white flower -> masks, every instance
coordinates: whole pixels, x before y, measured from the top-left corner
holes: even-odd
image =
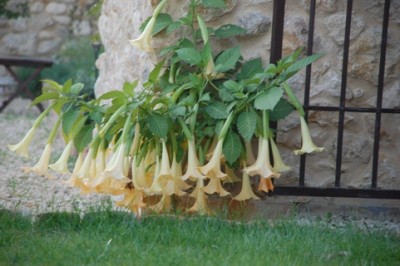
[[[18,144],[12,145],[8,145],[8,147],[10,150],[15,152],[20,155],[24,157],[29,157],[28,152],[29,146],[35,133],[36,129],[35,127],[32,127],[25,136]]]
[[[235,200],[242,201],[250,199],[258,199],[260,198],[256,196],[251,187],[249,175],[245,172],[247,171],[243,171],[242,188],[240,193],[235,197],[234,198]]]
[[[205,178],[205,177],[199,170],[199,164],[195,148],[195,144],[194,140],[188,140],[188,155],[187,168],[185,174],[180,178],[183,180],[192,179]]]
[[[261,141],[261,145],[259,145],[260,148],[258,152],[258,156],[256,162],[252,165],[243,169],[245,171],[251,176],[258,175],[262,178],[273,178],[271,177],[277,178],[281,175],[278,173],[273,172],[272,169],[270,162],[269,155],[269,148],[268,139],[265,139],[261,137],[260,136],[259,141]]]
[[[300,120],[302,137],[302,146],[300,150],[293,151],[295,155],[300,155],[305,153],[320,152],[321,152],[325,149],[322,147],[317,147],[312,141],[309,129],[307,124],[303,116],[300,116]]]
[[[291,168],[284,163],[281,157],[277,146],[273,138],[271,137],[270,136],[270,141],[273,159],[273,165],[272,170],[275,172],[281,173],[282,172],[289,171]]]
[[[152,50],[152,46],[151,48],[150,42],[152,35],[153,29],[158,15],[161,10],[165,4],[166,4],[167,0],[163,0],[156,8],[154,11],[152,16],[141,35],[136,39],[130,41],[131,44],[139,49],[143,50],[144,51],[151,52]]]
[[[218,140],[217,146],[215,148],[212,156],[208,163],[200,168],[201,173],[207,176],[208,177],[212,177],[223,178],[227,176],[225,173],[221,172],[221,160],[223,143],[224,139],[223,138]]]
[[[48,168],[51,154],[51,150],[52,148],[50,143],[47,143],[45,147],[38,162],[32,167],[25,168],[25,172],[34,172],[40,175],[50,178],[54,178],[54,176],[50,175],[48,171]]]
[[[59,158],[56,162],[48,166],[51,168],[51,169],[60,173],[69,173],[68,166],[68,160],[72,150],[73,146],[73,140],[69,141],[60,157]]]

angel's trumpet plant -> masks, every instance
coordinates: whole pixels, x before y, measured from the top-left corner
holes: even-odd
[[[258,175],[262,178],[279,178],[280,174],[273,171],[270,163],[269,152],[269,148],[268,139],[261,137],[260,136],[259,140],[261,143],[260,149],[258,153],[259,153],[255,163],[253,165],[246,167],[243,169],[248,175],[253,176]]]
[[[159,4],[154,11],[152,16],[141,35],[136,39],[132,40],[130,40],[130,43],[134,46],[139,49],[147,52],[151,52],[152,48],[150,42],[152,37],[152,33],[155,25],[156,20],[160,12],[167,2],[169,0],[164,0],[159,3]]]
[[[204,179],[198,179],[197,182],[196,187],[194,191],[195,193],[194,198],[195,196],[195,202],[193,206],[187,211],[191,212],[195,212],[201,215],[207,215],[211,213],[207,205],[207,197],[204,192],[203,190],[204,186]]]
[[[238,201],[242,201],[250,199],[254,199],[257,200],[260,198],[256,196],[252,189],[249,175],[245,172],[247,171],[243,171],[242,180],[242,187],[240,192],[234,199]]]
[[[48,138],[47,144],[46,145],[44,149],[38,162],[32,167],[25,168],[25,172],[34,172],[40,175],[50,178],[54,178],[54,176],[49,173],[49,162],[51,158],[51,154],[52,144],[53,143],[59,127],[61,121],[60,117],[53,127]]]
[[[188,140],[188,149],[187,151],[188,155],[187,164],[187,168],[185,173],[181,178],[182,180],[193,179],[195,180],[200,178],[203,179],[206,177],[200,172],[199,168],[199,164],[195,148],[195,144],[194,139],[192,140]]]
[[[79,187],[84,185],[80,183],[81,179],[79,178],[78,178],[77,174],[82,166],[83,164],[83,153],[79,153],[79,154],[75,162],[74,168],[70,178],[66,181],[66,184],[71,187]]]
[[[274,190],[274,186],[272,181],[271,178],[260,178],[259,184],[258,187],[258,191],[263,191],[267,193]]]
[[[10,150],[15,152],[21,156],[28,158],[29,157],[28,152],[29,146],[32,140],[37,128],[36,127],[32,127],[24,137],[18,144],[12,145],[8,145],[8,147]]]
[[[235,115],[231,112],[224,124],[219,135],[217,144],[215,148],[212,156],[208,163],[200,168],[201,172],[208,177],[222,178],[226,178],[227,174],[222,172],[221,169],[221,160],[223,148],[223,143],[226,135],[229,129],[234,116]]]
[[[38,162],[32,167],[29,167],[25,168],[25,172],[35,172],[36,174],[50,178],[54,178],[54,176],[49,173],[48,168],[49,163],[51,155],[51,151],[52,147],[51,143],[47,143],[45,147]]]
[[[272,170],[275,172],[280,173],[285,172],[291,170],[291,167],[285,164],[282,159],[280,153],[276,144],[273,137],[271,137],[269,138],[272,152],[273,160],[273,165]]]
[[[72,140],[68,142],[63,152],[57,161],[53,164],[49,165],[49,167],[53,170],[63,174],[70,173],[68,169],[68,160],[70,156],[73,146],[73,142]]]
[[[307,124],[303,116],[300,116],[300,121],[302,137],[302,145],[301,149],[293,151],[295,155],[300,155],[306,153],[321,152],[325,149],[322,147],[317,147],[312,141],[310,132]]]
[[[210,177],[209,182],[203,189],[205,193],[209,194],[213,194],[216,193],[220,196],[224,197],[225,196],[230,195],[230,193],[224,189],[221,183],[221,178],[215,177]]]
[[[12,145],[8,145],[8,147],[11,151],[15,152],[21,156],[28,158],[29,157],[28,152],[29,146],[35,134],[38,127],[44,118],[47,116],[51,109],[54,105],[52,104],[46,109],[40,115],[35,121],[32,127],[27,133],[24,137],[19,143]]]

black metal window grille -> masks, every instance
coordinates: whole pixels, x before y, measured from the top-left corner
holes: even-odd
[[[346,106],[346,96],[349,56],[351,23],[353,10],[353,0],[347,0],[344,43],[343,48],[341,81],[339,106],[322,106],[310,105],[311,70],[312,66],[307,66],[305,75],[304,106],[307,118],[309,111],[334,112],[338,113],[337,143],[336,148],[336,162],[334,187],[305,187],[306,155],[302,155],[300,159],[299,175],[298,186],[277,186],[273,194],[280,195],[294,195],[313,196],[336,197],[377,198],[388,199],[400,199],[400,188],[386,189],[380,189],[378,186],[378,162],[379,158],[381,122],[382,114],[395,114],[400,113],[400,109],[382,107],[385,76],[385,67],[389,20],[389,13],[391,4],[391,0],[385,0],[384,4],[379,62],[379,67],[376,106],[372,108],[366,107],[354,107]],[[341,188],[342,159],[345,112],[371,113],[375,115],[373,142],[372,163],[370,188]],[[281,59],[284,28],[285,6],[285,0],[274,0],[271,42],[271,48],[270,61],[275,62]],[[308,31],[308,38],[306,51],[307,55],[313,54],[313,47],[316,7],[316,0],[310,0]]]

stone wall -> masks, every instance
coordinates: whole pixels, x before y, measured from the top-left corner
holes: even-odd
[[[99,23],[100,31],[106,51],[99,59],[97,63],[100,70],[100,76],[96,85],[97,94],[120,87],[124,82],[139,79],[143,80],[157,60],[156,56],[135,50],[127,41],[139,35],[139,25],[153,11],[149,1],[139,1],[121,0],[105,2]],[[383,9],[383,1],[369,0],[354,1],[346,101],[346,106],[365,107],[374,107],[376,100],[376,88],[378,77],[380,40]],[[340,93],[346,5],[345,0],[318,0],[314,45],[314,51],[325,53],[324,57],[312,66],[311,104],[338,106]],[[272,0],[251,0],[247,1],[227,0],[228,9],[220,12],[205,12],[206,21],[213,27],[228,23],[237,24],[247,29],[247,34],[239,38],[234,38],[216,45],[223,48],[233,45],[240,44],[245,59],[262,57],[265,62],[269,60],[272,8]],[[374,125],[375,114],[347,113],[345,119],[342,184],[345,187],[369,187],[371,172]],[[332,186],[334,182],[335,169],[337,125],[338,113],[324,112],[310,112],[309,120],[315,142],[319,145],[326,147],[326,151],[320,154],[307,156],[306,185],[323,186]],[[382,118],[381,147],[379,162],[379,183],[381,187],[400,189],[398,154],[400,143],[397,138],[400,127],[400,116],[384,114]],[[397,15],[400,11],[400,1],[392,1],[385,78],[385,89],[383,106],[389,108],[400,108],[400,20]],[[288,0],[286,8],[284,50],[285,55],[298,47],[306,45],[309,1]],[[297,184],[299,157],[293,155],[292,150],[301,145],[298,117],[292,116],[279,124],[278,142],[288,164],[292,165],[294,170],[284,175],[279,182]],[[176,19],[184,13],[187,0],[170,0],[168,10]],[[304,72],[291,79],[291,83],[301,99],[304,85]],[[154,40],[154,46],[159,47],[167,41],[165,37],[161,36]]]
[[[65,41],[72,36],[89,36],[97,29],[96,20],[88,16],[87,12],[88,8],[95,0],[57,0],[53,1],[45,0],[28,0],[29,10],[29,16],[10,20],[4,19],[0,19],[0,54],[13,55],[26,55],[40,57],[50,57],[54,55]]]

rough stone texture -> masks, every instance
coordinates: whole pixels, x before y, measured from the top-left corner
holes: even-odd
[[[61,44],[73,35],[86,36],[95,33],[97,28],[94,18],[88,17],[87,13],[87,9],[95,0],[57,0],[53,1],[43,0],[28,0],[29,12],[29,17],[19,18],[10,20],[0,19],[0,54],[23,55],[46,57],[53,57],[59,49]],[[2,69],[0,69],[0,75],[2,75]]]
[[[247,31],[245,35],[246,36],[255,36],[264,33],[268,32],[269,28],[271,24],[271,19],[267,16],[264,14],[260,12],[251,12],[246,14],[245,14],[241,17],[239,17],[238,22],[239,20],[239,25]]]

